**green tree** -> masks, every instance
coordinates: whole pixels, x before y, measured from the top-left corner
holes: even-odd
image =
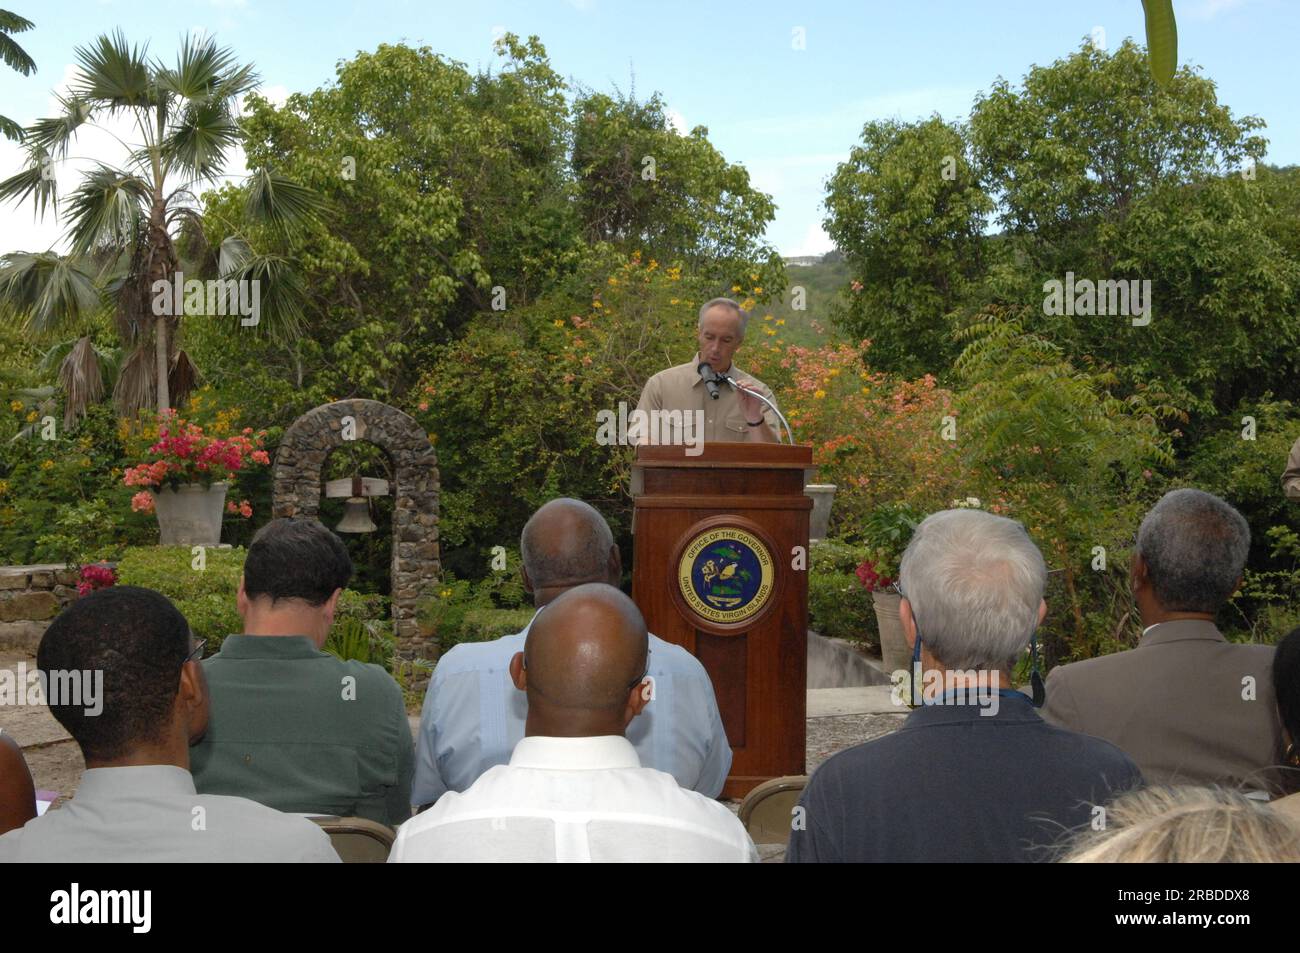
[[[7,10],[0,9],[0,61],[25,76],[31,75],[37,68],[34,61],[10,35],[32,29],[34,24],[25,18]],[[6,116],[0,115],[0,134],[13,141],[22,141],[23,131],[19,124]]]
[[[1085,42],[1079,51],[1048,66],[1032,68],[1018,89],[1001,79],[975,102],[970,124],[975,159],[990,194],[997,196],[1007,268],[996,272],[985,290],[986,299],[1012,307],[1026,306],[1026,328],[1056,343],[1072,361],[1095,360],[1117,370],[1120,390],[1130,392],[1147,380],[1160,386],[1191,412],[1226,410],[1239,399],[1269,389],[1288,396],[1295,394],[1296,345],[1300,334],[1300,260],[1278,242],[1276,191],[1261,187],[1256,174],[1266,141],[1253,133],[1264,124],[1258,117],[1235,118],[1216,98],[1213,82],[1187,67],[1179,70],[1165,91],[1156,90],[1143,52],[1129,41],[1109,55]],[[1071,274],[1077,280],[1150,282],[1150,323],[1124,314],[1049,313],[1047,281],[1066,282]]]
[[[173,67],[148,58],[146,48],[131,46],[120,31],[75,50],[80,70],[59,116],[38,120],[25,133],[28,167],[0,184],[0,200],[33,200],[40,215],[59,202],[52,163],[65,158],[80,129],[100,118],[124,113],[133,119],[138,140],[122,168],[99,162],[72,193],[66,214],[73,266],[64,269],[45,255],[9,254],[0,268],[0,286],[13,310],[47,328],[76,316],[59,305],[81,294],[80,277],[97,264],[97,277],[114,300],[117,329],[129,353],[119,372],[115,397],[122,411],[133,414],[152,404],[161,412],[193,384],[196,370],[178,346],[179,315],[155,314],[155,282],[173,282],[180,262],[174,237],[186,222],[197,219],[195,189],[218,180],[229,152],[239,139],[236,102],[258,82],[251,66],[238,64],[230,50],[217,47],[213,39],[186,39]],[[292,232],[320,212],[319,201],[304,188],[264,169],[254,172],[245,194],[247,219]],[[223,274],[273,279],[281,272],[278,261],[257,258],[245,244],[226,247]],[[62,281],[69,290],[53,291],[45,279]]]
[[[907,124],[893,120],[867,122],[848,160],[838,166],[827,187],[825,228],[849,261],[855,279],[835,319],[856,340],[871,339],[873,365],[909,376],[946,370],[959,350],[952,336],[956,314],[984,273],[988,244],[981,232],[992,205],[970,165],[964,128],[935,116],[923,122]]]
[[[729,287],[760,266],[760,285],[768,296],[780,291],[784,271],[776,253],[760,238],[776,211],[771,198],[752,187],[745,167],[729,163],[707,139],[707,127],[697,126],[684,136],[672,129],[659,93],[640,103],[634,97],[587,91],[574,100],[572,165],[577,181],[577,208],[584,237],[589,243],[609,242],[628,253],[639,251],[663,261],[680,263],[694,273],[706,273]]]

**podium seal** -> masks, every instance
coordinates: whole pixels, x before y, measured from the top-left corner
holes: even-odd
[[[775,576],[773,557],[766,545],[756,536],[738,527],[724,525],[712,527],[693,538],[685,547],[680,558],[677,571],[680,594],[687,605],[700,617],[716,624],[743,623],[761,612],[773,595]]]

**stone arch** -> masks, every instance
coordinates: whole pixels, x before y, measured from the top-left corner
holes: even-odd
[[[319,406],[296,419],[285,432],[276,453],[273,471],[273,517],[318,517],[324,463],[332,451],[350,442],[343,439],[345,417],[354,420],[355,440],[375,444],[390,455],[394,469],[391,579],[392,616],[399,647],[405,655],[427,655],[432,646],[425,646],[416,619],[416,604],[421,595],[436,585],[441,573],[438,533],[439,478],[436,454],[425,432],[410,415],[379,401],[352,398]]]

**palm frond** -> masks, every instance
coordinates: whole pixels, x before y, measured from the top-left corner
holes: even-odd
[[[28,167],[0,182],[0,202],[11,201],[19,205],[31,196],[35,202],[34,217],[43,217],[47,209],[53,207],[57,212],[57,183],[51,171],[48,154],[38,146],[28,145]]]
[[[111,111],[151,105],[156,99],[157,93],[146,57],[147,47],[131,46],[120,28],[111,35],[101,35],[89,45],[76,48],[75,54],[82,72],[72,86],[77,97],[105,104]]]
[[[6,116],[0,115],[0,134],[11,141],[22,142],[24,138],[24,131],[21,125]]]
[[[178,121],[164,141],[163,149],[171,158],[174,164],[191,177],[202,180],[213,180],[220,172],[228,151],[239,140],[239,128],[227,102],[215,98],[195,103],[191,102],[185,106]]]
[[[151,343],[146,339],[133,348],[122,364],[113,393],[114,402],[121,416],[136,418],[144,410],[153,407],[155,390],[154,379],[155,372],[154,351]]]
[[[49,252],[13,252],[0,257],[0,299],[22,318],[27,318],[38,333],[44,333],[57,327],[75,323],[101,306],[102,300],[93,276],[78,259]]]
[[[59,97],[59,103],[62,111],[57,115],[36,120],[26,131],[25,138],[53,157],[60,158],[66,157],[68,148],[78,129],[93,117],[93,106],[83,99],[76,97]]]
[[[172,406],[181,407],[189,396],[202,381],[203,375],[186,351],[182,349],[177,351],[170,368],[168,376],[169,395]]]
[[[150,191],[148,184],[141,179],[107,165],[99,164],[97,168],[85,174],[79,186],[70,196],[66,217],[72,222],[68,232],[74,254],[85,254],[93,248],[103,247],[123,249],[134,243],[140,234],[147,214]]]
[[[250,220],[270,225],[285,234],[293,234],[320,220],[328,208],[326,200],[312,189],[263,168],[252,173],[247,187],[248,191],[245,210]]]
[[[281,341],[291,341],[301,335],[305,319],[302,304],[306,298],[307,290],[300,275],[289,260],[279,256],[252,253],[245,244],[241,262],[230,271],[221,273],[223,278],[233,278],[242,282],[252,282],[257,294],[257,323],[249,326],[255,333],[266,333]],[[222,252],[224,258],[228,249],[223,241]]]
[[[4,63],[24,76],[31,75],[36,69],[35,61],[8,34],[27,31],[35,25],[31,21],[5,10],[0,10],[0,58]]]
[[[98,353],[90,337],[86,336],[79,339],[72,347],[60,366],[58,376],[59,382],[65,393],[64,429],[72,427],[76,420],[83,416],[91,405],[103,398],[104,390],[103,370],[100,366]]]
[[[228,48],[218,48],[213,37],[191,36],[185,40],[179,52],[175,68],[159,68],[158,80],[161,87],[190,102],[210,100],[228,100],[255,87],[257,82],[251,66],[237,66],[234,52]]]

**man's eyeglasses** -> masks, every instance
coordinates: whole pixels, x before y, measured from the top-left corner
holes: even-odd
[[[191,634],[196,644],[194,648],[185,659],[184,662],[199,661],[204,657],[207,646],[207,639],[196,635]]]

